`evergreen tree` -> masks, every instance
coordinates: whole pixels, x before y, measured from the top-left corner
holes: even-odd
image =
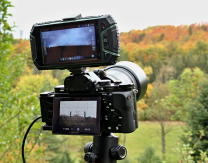
[[[187,122],[188,128],[187,130],[192,132],[192,136],[191,137],[192,139],[190,143],[193,148],[194,148],[196,152],[193,155],[196,161],[200,154],[199,150],[206,151],[207,155],[208,153],[208,81],[206,80],[204,80],[200,85],[199,89],[200,91],[196,99],[197,99],[196,103],[195,103],[193,108],[189,108],[189,112],[190,116],[189,120]],[[200,134],[199,130],[203,130],[205,135],[199,141]],[[186,143],[187,143],[187,139],[182,138],[182,140]],[[194,144],[197,144],[195,147]]]
[[[76,160],[72,160],[69,152],[65,151],[64,151],[61,158],[58,162],[59,163],[74,163],[75,161]]]
[[[155,154],[156,152],[154,148],[150,146],[151,147],[147,147],[144,152],[145,153],[142,153],[138,159],[138,162],[141,163],[162,163],[162,161],[160,157]]]
[[[76,160],[73,160],[72,161],[70,153],[65,149],[69,148],[69,137],[62,138],[54,135],[49,134],[51,133],[45,133],[46,137],[43,140],[47,147],[45,151],[46,152],[45,156],[45,160],[49,162],[50,163],[72,163]]]

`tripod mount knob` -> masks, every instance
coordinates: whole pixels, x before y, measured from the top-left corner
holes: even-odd
[[[92,152],[93,143],[91,142],[90,142],[86,144],[84,148],[84,152],[87,153],[88,152]]]
[[[125,147],[121,145],[115,145],[113,146],[112,146],[110,151],[112,158],[116,160],[120,160],[124,159],[127,155],[127,151]]]
[[[87,152],[84,157],[84,160],[88,163],[95,163],[93,162],[97,161],[98,158],[96,154],[95,156],[95,154],[91,152]]]

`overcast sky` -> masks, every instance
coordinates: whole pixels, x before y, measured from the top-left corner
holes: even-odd
[[[15,30],[14,35],[15,39],[20,37],[20,30],[23,30],[23,38],[29,38],[30,29],[34,23],[38,23],[46,21],[59,20],[68,15],[73,14],[80,13],[84,16],[100,15],[107,14],[111,14],[118,23],[119,32],[127,32],[133,29],[139,29],[141,30],[149,26],[162,25],[176,25],[174,26],[196,23],[204,22],[208,22],[208,0],[101,0],[35,0],[10,0],[15,7],[8,10],[13,14],[13,17],[8,20],[11,25],[14,21],[17,26],[18,26]]]

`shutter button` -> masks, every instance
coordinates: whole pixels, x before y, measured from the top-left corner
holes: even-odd
[[[104,30],[106,27],[105,23],[103,21],[102,23],[102,29]]]

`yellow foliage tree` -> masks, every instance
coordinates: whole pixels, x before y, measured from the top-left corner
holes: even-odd
[[[148,84],[146,93],[144,97],[139,101],[137,103],[138,119],[141,120],[145,120],[149,117],[146,116],[148,116],[146,112],[146,109],[150,108],[149,107],[147,103],[148,99],[150,98],[150,94],[153,88],[152,84]]]
[[[46,91],[53,91],[53,87],[57,85],[58,85],[58,80],[53,78],[51,75],[47,74],[39,75],[40,74],[36,75],[35,75],[29,74],[31,75],[23,76],[22,75],[21,79],[17,85],[17,89],[24,89],[29,93],[40,93],[41,89],[43,89],[45,83],[45,86],[47,88],[51,90],[43,90]]]
[[[148,67],[144,67],[144,69],[143,69],[146,75],[148,80],[149,80],[149,76],[153,73],[153,70],[151,66],[146,66]]]

